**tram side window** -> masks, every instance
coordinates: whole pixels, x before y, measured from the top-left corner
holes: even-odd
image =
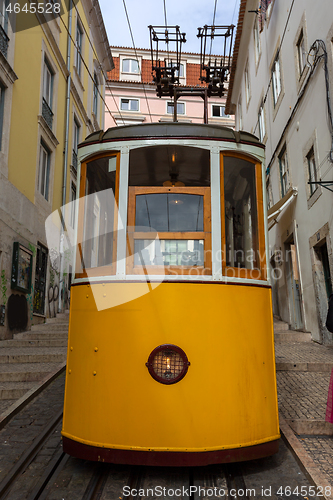
[[[115,204],[116,166],[117,160],[117,156],[109,156],[90,161],[86,165],[84,208],[84,218],[82,244],[82,259],[83,268],[93,268],[102,266],[111,265],[114,260],[114,236]]]
[[[257,205],[256,188],[256,177],[255,164],[240,158],[224,156],[223,160],[224,180],[225,216],[226,267],[249,269],[250,270],[259,269],[258,248],[259,250],[258,227]]]

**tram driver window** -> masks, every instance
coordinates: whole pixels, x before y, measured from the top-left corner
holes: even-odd
[[[256,165],[244,159],[228,156],[224,156],[223,160],[224,180],[225,216],[225,241],[226,263],[226,267],[246,269],[250,270],[259,269],[259,258],[258,251],[259,247],[258,228],[257,202],[256,191]]]
[[[162,145],[157,147],[141,148],[131,151],[129,176],[128,259],[128,273],[142,273],[144,268],[149,268],[152,273],[164,272],[168,274],[209,274],[211,270],[210,187],[210,166],[209,151],[195,147]]]
[[[83,199],[82,207],[84,212],[83,222],[83,227],[78,235],[79,259],[81,263],[81,272],[85,269],[95,268],[103,266],[110,266],[114,262],[115,196],[117,155],[98,158],[87,162],[82,169],[82,173],[85,178],[80,194]]]

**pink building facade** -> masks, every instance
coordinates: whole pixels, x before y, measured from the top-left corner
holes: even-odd
[[[108,109],[106,107],[105,128],[122,125],[157,122],[168,122],[173,121],[173,99],[165,97],[159,98],[156,94],[156,87],[153,80],[150,49],[136,49],[136,55],[133,49],[120,47],[111,47],[115,68],[108,74],[109,80],[106,89],[106,101]],[[204,109],[204,100],[198,96],[179,98],[177,104],[177,117],[179,122],[196,123],[203,123]],[[200,73],[200,54],[184,53],[181,58],[180,79],[180,84],[189,87],[204,87],[199,79]],[[214,97],[208,99],[208,123],[217,124],[234,128],[234,115],[225,115],[225,104],[228,84],[226,84],[226,93],[222,98]]]

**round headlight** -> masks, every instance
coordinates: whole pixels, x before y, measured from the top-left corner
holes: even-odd
[[[176,345],[166,344],[156,347],[150,354],[146,365],[148,368],[150,375],[157,381],[164,384],[172,384],[181,380],[186,374],[190,364],[184,351]]]

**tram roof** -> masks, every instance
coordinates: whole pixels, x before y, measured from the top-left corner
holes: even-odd
[[[88,135],[84,141],[79,145],[82,147],[94,143],[99,143],[113,141],[158,138],[184,138],[231,141],[231,142],[252,144],[264,147],[256,135],[242,131],[236,131],[231,128],[223,126],[208,124],[184,123],[177,123],[171,122],[169,123],[153,123],[130,125],[121,126],[109,128],[105,132],[101,130]]]

